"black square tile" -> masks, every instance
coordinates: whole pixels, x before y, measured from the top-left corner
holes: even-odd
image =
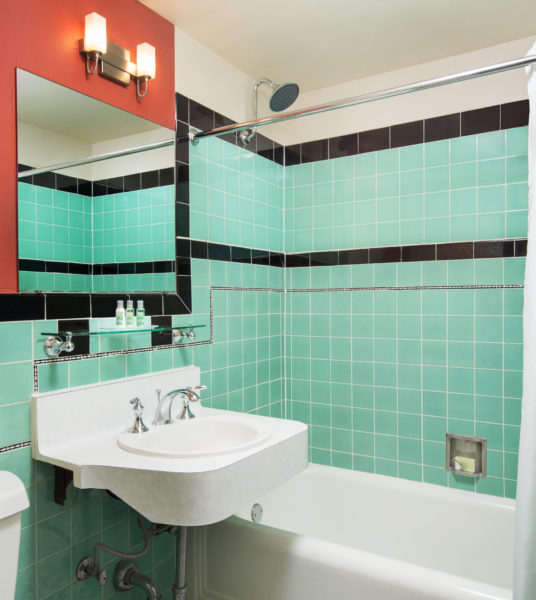
[[[285,166],[291,166],[300,164],[301,160],[301,147],[300,143],[295,145],[287,146],[284,148],[285,160]]]
[[[364,153],[383,150],[390,148],[390,132],[388,127],[361,132],[358,135],[359,153]]]
[[[328,148],[328,139],[323,139],[304,143],[301,144],[301,163],[313,162],[328,159],[329,155]]]
[[[463,112],[461,116],[461,136],[477,134],[490,131],[495,131],[500,129],[500,116],[500,105]]]
[[[189,166],[184,164],[176,163],[176,189],[175,191],[176,201],[185,204],[189,204]]]
[[[180,314],[186,314],[191,313],[191,305],[187,306],[182,300],[178,294],[163,294],[164,313],[167,315]]]
[[[55,319],[86,318],[90,317],[90,298],[89,294],[71,294],[53,293],[51,294],[46,294],[46,319]],[[111,316],[115,313],[111,313],[107,316]]]
[[[45,187],[51,189],[56,189],[56,177],[55,173],[51,172],[48,172],[39,174],[33,176],[33,184],[41,187]]]
[[[194,127],[203,131],[213,129],[214,127],[214,111],[199,103],[190,99],[190,118],[189,122],[190,126]]]
[[[315,252],[311,253],[310,258],[310,263],[312,267],[317,266],[334,266],[339,264],[339,255],[338,251],[327,251],[325,252]]]
[[[448,115],[426,119],[424,123],[424,142],[430,142],[459,137],[461,132],[460,127],[461,118],[459,113],[456,113]]]
[[[420,245],[402,246],[402,262],[425,261],[436,260],[436,246],[433,244],[429,245]]]
[[[252,250],[248,248],[238,247],[233,246],[231,249],[231,262],[249,263],[253,262],[252,261]]]
[[[141,173],[136,173],[138,174],[133,174],[124,176],[124,192],[132,191],[141,190]]]
[[[285,156],[284,147],[276,142],[274,142],[274,161],[278,164],[282,166],[284,165]]]
[[[529,100],[522,100],[520,101],[508,103],[501,105],[501,129],[506,129],[516,127],[528,126],[529,117]]]
[[[170,345],[172,342],[172,335],[171,331],[162,331],[158,332],[151,332],[151,346],[155,346]],[[172,320],[170,315],[157,315],[151,317],[151,324],[156,326],[160,328],[170,328],[172,324]]]
[[[176,126],[176,132],[175,137],[176,141],[175,148],[175,155],[176,161],[186,164],[190,163],[189,162],[189,153],[190,141],[188,137],[188,133],[190,129],[189,125],[177,121]]]
[[[268,138],[262,135],[257,133],[256,138],[256,153],[259,155],[272,161],[274,160],[274,142]]]
[[[397,125],[391,127],[391,148],[394,148],[406,146],[423,143],[424,139],[424,121],[418,121],[410,122]]]
[[[198,259],[208,259],[208,243],[203,241],[191,240],[191,257]]]
[[[45,317],[45,296],[41,294],[26,294],[0,294],[0,321],[38,320],[43,320]]]
[[[336,158],[354,155],[358,153],[358,134],[356,133],[331,138],[328,140],[329,146],[329,158]]]
[[[474,259],[483,258],[495,258],[514,257],[514,240],[494,240],[492,241],[476,241],[474,244]]]
[[[525,239],[517,239],[519,240],[515,240],[515,255],[516,257],[521,256],[526,256],[527,254],[527,240]]]
[[[269,262],[270,266],[279,267],[281,268],[285,266],[285,257],[283,253],[280,253],[270,252]]]
[[[461,242],[457,243],[453,243],[437,244],[437,260],[447,260],[470,259],[474,258],[474,242]]]
[[[159,173],[158,169],[153,171],[149,171],[141,173],[141,189],[147,189],[157,187],[159,186]]]
[[[369,248],[369,261],[371,264],[380,263],[385,263],[400,262],[402,257],[401,256],[401,247],[396,246],[392,247]]]
[[[191,276],[177,276],[177,291],[178,295],[186,308],[187,308],[188,312],[191,312],[192,306],[192,299]]]
[[[339,251],[339,264],[343,265],[360,264],[367,264],[369,260],[369,250],[365,248],[359,249],[345,250]]]
[[[74,193],[78,193],[78,182],[77,178],[72,177],[64,175],[58,173],[56,176],[56,189],[67,192]]]
[[[310,258],[310,254],[306,253],[301,253],[299,254],[287,254],[285,257],[285,266],[288,268],[305,267],[309,267],[311,263]]]
[[[162,186],[173,185],[175,181],[175,169],[172,167],[168,167],[170,168],[160,169],[159,174],[159,185]]]
[[[186,97],[176,92],[175,96],[176,118],[177,119],[185,123],[189,123],[189,99]]]
[[[176,202],[175,206],[176,208],[175,212],[176,236],[189,237],[190,233],[190,212],[188,204],[184,204],[180,202]]]
[[[219,244],[209,243],[208,252],[209,250],[209,259],[214,260],[227,261],[231,261],[231,250],[230,246]]]

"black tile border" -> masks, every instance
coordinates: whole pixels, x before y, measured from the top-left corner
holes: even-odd
[[[521,257],[526,256],[527,248],[527,238],[504,240],[489,240],[469,242],[460,242],[367,248],[322,252],[294,253],[286,255],[286,267],[292,268],[305,267],[369,264],[411,262],[422,262],[447,260]]]
[[[529,104],[528,99],[503,104],[400,124],[373,130],[363,131],[327,139],[321,139],[285,147],[285,166],[292,166],[322,160],[342,157],[430,142],[529,125],[528,124]]]
[[[170,273],[175,273],[175,261],[171,260],[167,261],[146,261],[118,263],[79,263],[56,261],[48,261],[32,259],[19,259],[19,271],[77,274],[90,275],[114,275],[137,274]]]
[[[139,190],[170,185],[174,185],[174,170],[172,166],[162,169],[144,172],[123,176],[93,181],[64,175],[56,172],[50,172],[21,178],[17,181],[55,190],[79,194],[91,197]],[[34,167],[18,163],[18,172],[23,172]]]

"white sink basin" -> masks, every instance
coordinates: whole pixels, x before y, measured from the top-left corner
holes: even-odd
[[[220,455],[241,451],[253,447],[266,441],[271,436],[271,429],[262,422],[252,420],[242,415],[219,415],[217,416],[208,416],[161,426],[144,433],[122,433],[117,440],[120,447],[127,451],[148,456],[154,456],[176,458],[196,457]]]
[[[307,426],[296,421],[208,408],[197,402],[191,407],[196,419],[154,427],[149,423],[156,409],[156,389],[171,390],[200,384],[200,368],[193,366],[51,392],[33,394],[31,401],[32,421],[32,452],[34,458],[71,470],[75,487],[110,490],[151,522],[173,525],[197,526],[211,524],[227,518],[307,467]],[[133,424],[134,416],[129,400],[135,397],[141,398],[145,407],[144,418],[151,431],[139,434],[126,433],[127,428]]]

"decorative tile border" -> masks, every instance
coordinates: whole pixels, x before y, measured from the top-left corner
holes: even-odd
[[[22,448],[28,447],[31,445],[31,441],[25,441],[23,442],[17,443],[2,447],[0,447],[0,454],[3,453],[15,450]]]

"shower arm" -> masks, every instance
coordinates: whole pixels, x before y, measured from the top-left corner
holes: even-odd
[[[258,89],[262,84],[266,84],[273,88],[275,84],[270,80],[266,78],[261,78],[257,80],[254,86],[252,96],[253,112],[255,122],[258,118]],[[253,127],[249,133],[247,129],[243,129],[240,134],[240,139],[243,144],[246,145],[252,140],[256,133],[258,127]]]
[[[460,82],[484,76],[496,74],[528,66],[536,62],[536,56],[532,55],[516,59],[448,75],[356,96],[311,107],[291,111],[275,116],[270,116],[199,132],[192,130],[188,133],[187,139],[196,143],[202,138],[222,135],[228,133],[232,133],[298,118],[362,104],[388,98]]]

